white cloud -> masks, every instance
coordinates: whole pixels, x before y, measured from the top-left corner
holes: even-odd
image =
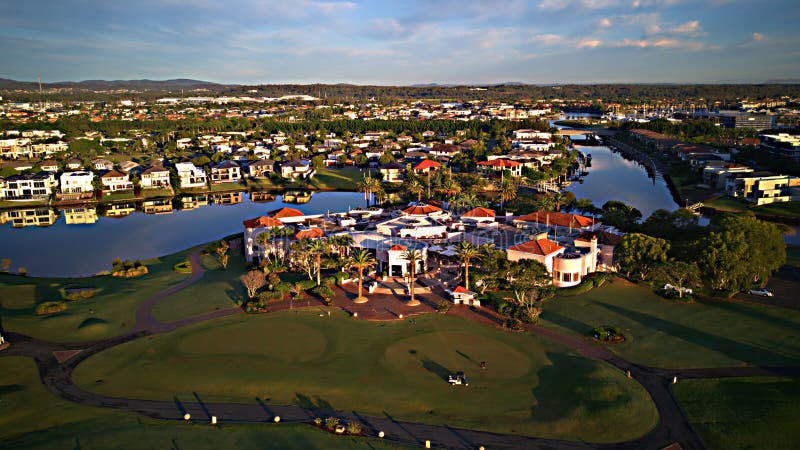
[[[612,21],[608,18],[602,18],[599,22],[599,26],[602,28],[607,28],[612,26]]]
[[[699,31],[700,27],[700,24],[698,20],[693,20],[671,28],[671,32],[679,34],[693,34]]]
[[[378,18],[380,19],[373,19],[369,22],[371,34],[378,36],[383,35],[393,37],[401,36],[408,33],[407,28],[394,18],[388,18],[384,19]]]
[[[602,45],[602,41],[592,38],[584,38],[579,41],[577,45],[578,48],[595,48],[601,45]]]
[[[756,32],[755,31],[752,35],[752,40],[756,42],[766,40],[766,36],[760,33]]]
[[[546,46],[550,46],[557,45],[562,43],[566,40],[563,36],[555,34],[539,34],[535,35],[532,35],[529,40],[532,43],[538,43]]]
[[[674,38],[633,39],[627,38],[620,41],[609,44],[614,47],[625,47],[648,48],[681,48],[693,50],[700,50],[706,47],[704,44],[700,42],[682,40]]]

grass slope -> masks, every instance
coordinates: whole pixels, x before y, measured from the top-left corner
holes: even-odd
[[[683,380],[674,386],[674,394],[693,426],[709,449],[731,450],[746,449],[783,449],[796,448],[800,438],[800,380],[781,378],[741,378],[730,379]]]
[[[269,403],[329,407],[382,417],[386,412],[396,418],[436,424],[572,439],[616,441],[638,437],[653,427],[658,416],[647,394],[640,386],[606,364],[574,355],[559,345],[530,335],[510,333],[454,317],[426,316],[401,322],[375,323],[352,320],[344,313],[334,309],[330,318],[316,310],[297,310],[254,316],[224,318],[121,345],[90,358],[75,370],[75,381],[87,389],[109,395],[168,400],[193,397],[195,392],[206,401],[252,401],[256,398],[268,398]],[[471,377],[470,387],[451,387],[446,380],[448,373],[463,370]],[[480,370],[479,361],[487,361],[488,369]]]
[[[610,347],[613,351],[636,363],[660,367],[680,368],[689,367],[719,367],[751,364],[758,365],[791,365],[800,363],[800,311],[791,310],[731,301],[701,302],[682,304],[663,299],[647,288],[634,285],[619,278],[612,278],[600,288],[579,296],[556,299],[546,304],[541,318],[543,326],[585,337],[594,326],[606,324],[618,327],[626,334],[627,341]]]
[[[364,176],[364,171],[353,168],[335,169],[320,168],[316,170],[316,174],[309,184],[314,187],[319,189],[338,190],[346,190],[353,191],[357,189],[357,184],[363,180]],[[373,170],[373,175],[378,171]]]
[[[139,278],[125,279],[101,276],[76,279],[34,278],[0,275],[0,297],[2,326],[5,330],[27,334],[41,339],[58,342],[80,342],[108,338],[124,333],[134,324],[135,311],[139,304],[151,296],[185,279],[188,275],[174,272],[173,265],[187,258],[188,250],[173,255],[146,261],[150,273]],[[68,302],[68,309],[61,313],[45,316],[35,316],[35,305],[48,301],[63,301],[60,289],[71,287],[92,287],[100,289],[98,294],[89,299]]]
[[[0,438],[3,448],[198,448],[259,448],[274,449],[297,448],[324,449],[401,448],[397,445],[376,440],[348,437],[337,437],[306,425],[223,425],[218,427],[152,420],[134,414],[99,408],[81,406],[55,397],[42,386],[34,362],[24,357],[0,357]]]

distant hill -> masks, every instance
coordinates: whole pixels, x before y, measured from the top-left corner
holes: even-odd
[[[91,91],[104,90],[137,90],[144,91],[148,90],[171,91],[185,89],[220,89],[225,85],[198,80],[186,79],[154,80],[143,79],[139,80],[86,80],[77,82],[63,81],[65,82],[42,83],[43,89],[59,89],[68,88]],[[38,90],[38,83],[12,80],[0,78],[0,90]]]

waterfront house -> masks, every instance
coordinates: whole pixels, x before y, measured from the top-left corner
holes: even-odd
[[[704,168],[702,174],[704,184],[714,189],[724,190],[729,176],[733,174],[743,174],[752,173],[753,169],[746,166],[722,161],[710,162]]]
[[[156,165],[146,168],[141,174],[141,187],[144,189],[169,188],[171,187],[170,176],[170,170],[160,166]]]
[[[544,265],[552,276],[552,284],[557,287],[571,287],[579,284],[585,276],[597,270],[598,251],[596,237],[590,237],[589,247],[577,246],[568,248],[560,245],[548,239],[546,232],[538,235],[533,240],[507,248],[507,260],[516,261],[531,259],[539,262]]]
[[[405,168],[403,165],[396,163],[389,163],[379,168],[379,170],[382,175],[382,182],[401,182],[404,180]]]
[[[189,162],[175,163],[175,167],[178,175],[181,188],[203,188],[207,186],[207,176],[204,170],[195,166]]]
[[[57,185],[55,177],[52,172],[41,172],[34,174],[14,175],[6,179],[0,189],[0,199],[17,201],[38,200],[48,199],[52,191]]]
[[[99,176],[102,183],[104,193],[110,193],[131,190],[133,189],[133,184],[130,180],[128,174],[115,170],[109,170]]]
[[[72,207],[64,208],[60,211],[64,214],[65,223],[69,225],[76,224],[94,224],[98,219],[96,208],[92,206],[74,206]]]
[[[427,160],[423,160],[414,166],[413,167],[414,172],[421,175],[429,174],[430,172],[438,170],[442,167],[441,163],[434,161],[425,159]]]
[[[90,193],[94,190],[92,182],[93,182],[94,176],[91,172],[85,171],[76,171],[74,172],[66,172],[61,174],[60,179],[60,189],[62,194]]]
[[[748,174],[734,174],[729,177],[726,186],[726,192],[736,198],[741,198],[749,202],[759,205],[782,202],[800,201],[800,178],[788,175],[778,175],[761,172],[753,172]]]
[[[499,173],[508,170],[512,176],[518,177],[522,176],[522,170],[523,164],[519,162],[508,159],[496,159],[488,161],[481,161],[477,163],[478,170],[485,173]]]
[[[211,181],[213,184],[232,183],[238,183],[241,179],[241,171],[239,165],[232,161],[225,160],[211,168]]]
[[[307,160],[290,160],[280,164],[281,176],[286,179],[296,180],[297,179],[309,179],[313,177],[315,173],[309,161]]]
[[[323,214],[308,215],[296,209],[287,207],[284,207],[277,210],[270,211],[268,214],[272,217],[286,224],[303,222],[309,219],[319,218]]]
[[[615,271],[614,256],[615,247],[621,242],[623,236],[605,231],[601,230],[591,231],[583,232],[574,240],[574,247],[582,247],[591,249],[592,245],[596,245],[597,253],[598,256],[596,270],[601,271]],[[591,242],[596,239],[596,243]]]
[[[274,161],[270,159],[262,159],[250,162],[247,167],[248,173],[249,176],[254,178],[265,177],[269,176],[270,174],[274,172]]]
[[[288,248],[288,243],[284,242],[286,239],[280,239],[263,246],[257,243],[258,236],[263,233],[278,228],[284,227],[284,223],[274,217],[264,216],[243,221],[244,229],[244,243],[245,257],[248,262],[253,262],[257,263],[264,259],[270,254],[274,254],[279,251],[284,253]]]
[[[17,228],[31,226],[39,226],[41,227],[53,225],[60,215],[53,209],[49,207],[41,207],[39,208],[15,209],[6,212],[7,220],[11,222],[13,227]]]

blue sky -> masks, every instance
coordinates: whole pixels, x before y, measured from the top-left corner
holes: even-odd
[[[286,0],[194,0],[66,0],[58,1],[14,0],[4,2],[0,22],[0,77],[34,81],[40,72],[44,81],[82,80],[86,79],[191,78],[227,83],[337,83],[379,84],[528,82],[533,83],[654,82],[758,82],[766,80],[800,78],[800,1],[796,0],[492,0],[366,1]]]

